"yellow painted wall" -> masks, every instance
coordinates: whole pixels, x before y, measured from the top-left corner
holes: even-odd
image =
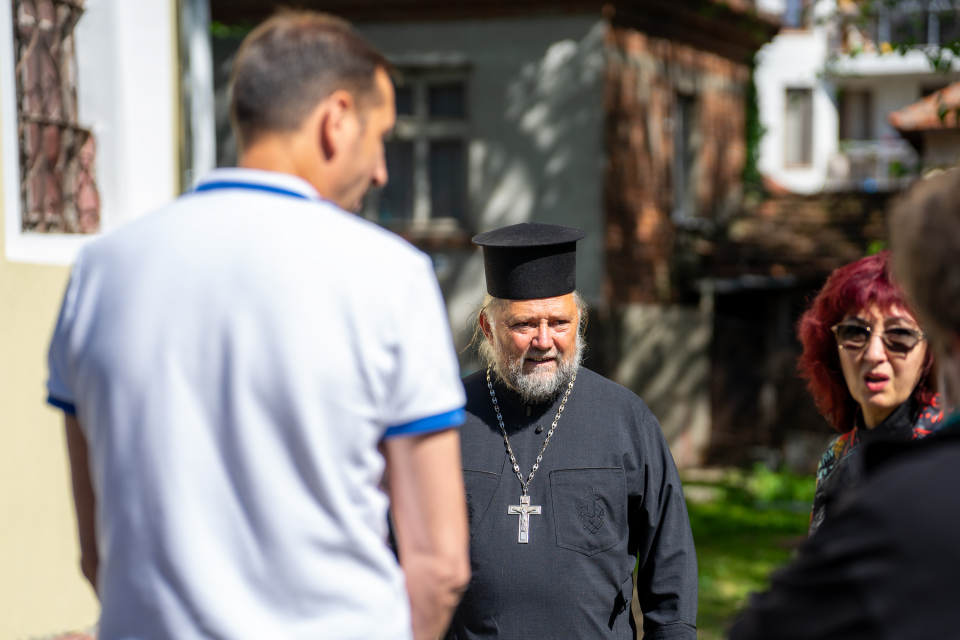
[[[76,527],[64,433],[62,413],[45,404],[46,352],[70,273],[70,268],[7,262],[4,251],[3,201],[0,197],[0,640],[25,640],[94,627],[99,617],[99,604],[94,593],[80,572]],[[170,0],[171,24],[177,25],[177,0]],[[179,82],[179,70],[175,63],[170,78],[176,88]],[[180,118],[180,94],[174,90],[175,112]],[[0,169],[0,189],[19,189],[19,185],[4,185]],[[177,52],[177,32],[172,30],[173,52]],[[171,168],[179,178],[180,169],[176,166]],[[170,141],[179,150],[179,139]]]
[[[69,275],[69,268],[13,263],[0,256],[0,640],[15,640],[93,626],[98,618],[98,604],[92,590],[81,575],[61,413],[45,405],[46,351]],[[0,189],[18,189],[18,185],[0,184]],[[3,245],[3,226],[0,222],[0,249]],[[0,197],[0,217],[4,214]]]

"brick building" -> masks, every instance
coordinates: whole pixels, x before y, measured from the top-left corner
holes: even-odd
[[[363,214],[400,233],[433,256],[459,347],[465,347],[471,333],[466,326],[484,291],[481,256],[468,240],[476,233],[525,220],[580,226],[589,232],[579,249],[578,285],[592,308],[588,365],[636,391],[654,408],[680,465],[702,464],[710,436],[709,376],[712,318],[708,304],[701,310],[690,288],[698,266],[684,257],[703,235],[738,209],[742,194],[741,175],[746,157],[745,100],[753,55],[777,31],[775,22],[758,14],[753,3],[700,0],[629,2],[476,0],[457,2],[378,0],[316,0],[300,4],[346,17],[398,67],[404,76],[398,87],[398,125],[387,150],[391,184],[369,200]],[[236,160],[226,115],[226,85],[233,56],[245,29],[270,15],[273,3],[260,0],[210,0],[217,120],[218,164],[228,165]],[[465,373],[478,367],[471,353],[461,354]]]

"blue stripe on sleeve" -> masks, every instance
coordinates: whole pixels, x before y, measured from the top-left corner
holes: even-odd
[[[384,439],[399,436],[404,436],[417,435],[458,426],[464,423],[466,417],[465,410],[461,408],[452,411],[437,415],[426,417],[415,421],[400,425],[389,427],[384,434]]]
[[[60,400],[52,396],[48,396],[47,403],[62,410],[69,415],[76,415],[76,408],[74,404],[66,401]]]

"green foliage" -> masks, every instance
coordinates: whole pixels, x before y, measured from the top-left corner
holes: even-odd
[[[924,48],[924,51],[933,69],[938,72],[943,73],[950,71],[954,60],[960,57],[960,40],[953,40],[953,41],[942,43],[938,46]],[[904,48],[897,44],[897,49],[901,54],[905,52]]]
[[[690,494],[711,495],[712,499],[705,501],[688,499],[688,511],[697,550],[699,581],[698,637],[702,640],[719,640],[726,637],[729,626],[747,602],[750,593],[767,589],[770,574],[790,560],[796,547],[805,539],[815,482],[812,477],[795,475],[788,472],[773,472],[759,464],[751,470],[727,472],[720,483],[684,483]]]
[[[888,245],[887,240],[873,240],[868,243],[866,251],[866,256],[874,255],[886,249]]]
[[[222,39],[243,39],[253,28],[253,24],[247,21],[237,24],[227,24],[213,20],[210,25],[210,32],[213,38]]]
[[[951,109],[946,105],[941,102],[942,94],[938,92],[937,94],[938,108],[937,113],[941,123],[946,124],[947,117],[952,113],[955,118],[955,122],[960,122],[960,107]]]
[[[766,131],[761,122],[757,90],[754,77],[755,62],[752,62],[746,87],[745,100],[746,113],[745,118],[746,156],[742,177],[746,189],[756,191],[762,189],[762,178],[758,165],[760,153],[760,143]]]
[[[889,177],[894,178],[900,178],[909,175],[912,169],[901,161],[892,161],[889,166]]]
[[[776,472],[772,471],[765,465],[759,463],[754,466],[752,474],[747,478],[745,483],[747,491],[760,503],[775,503],[798,502],[812,505],[815,488],[815,484],[811,482],[809,477],[796,475],[786,470]]]

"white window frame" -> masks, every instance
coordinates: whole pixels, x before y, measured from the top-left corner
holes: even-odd
[[[84,13],[75,29],[79,123],[92,128],[97,142],[96,178],[101,205],[101,233],[106,233],[128,221],[161,207],[180,192],[178,163],[176,50],[175,46],[176,12],[169,0],[86,0]],[[56,265],[71,265],[80,249],[101,234],[62,234],[23,232],[21,215],[19,151],[12,11],[9,2],[0,11],[0,153],[5,259],[14,262]]]
[[[14,40],[13,35],[13,17],[10,3],[6,1],[0,10],[0,162],[2,169],[0,181],[3,197],[5,252],[7,260],[18,262],[33,262],[49,264],[69,264],[82,246],[91,240],[96,235],[32,233],[22,231],[20,162]]]

